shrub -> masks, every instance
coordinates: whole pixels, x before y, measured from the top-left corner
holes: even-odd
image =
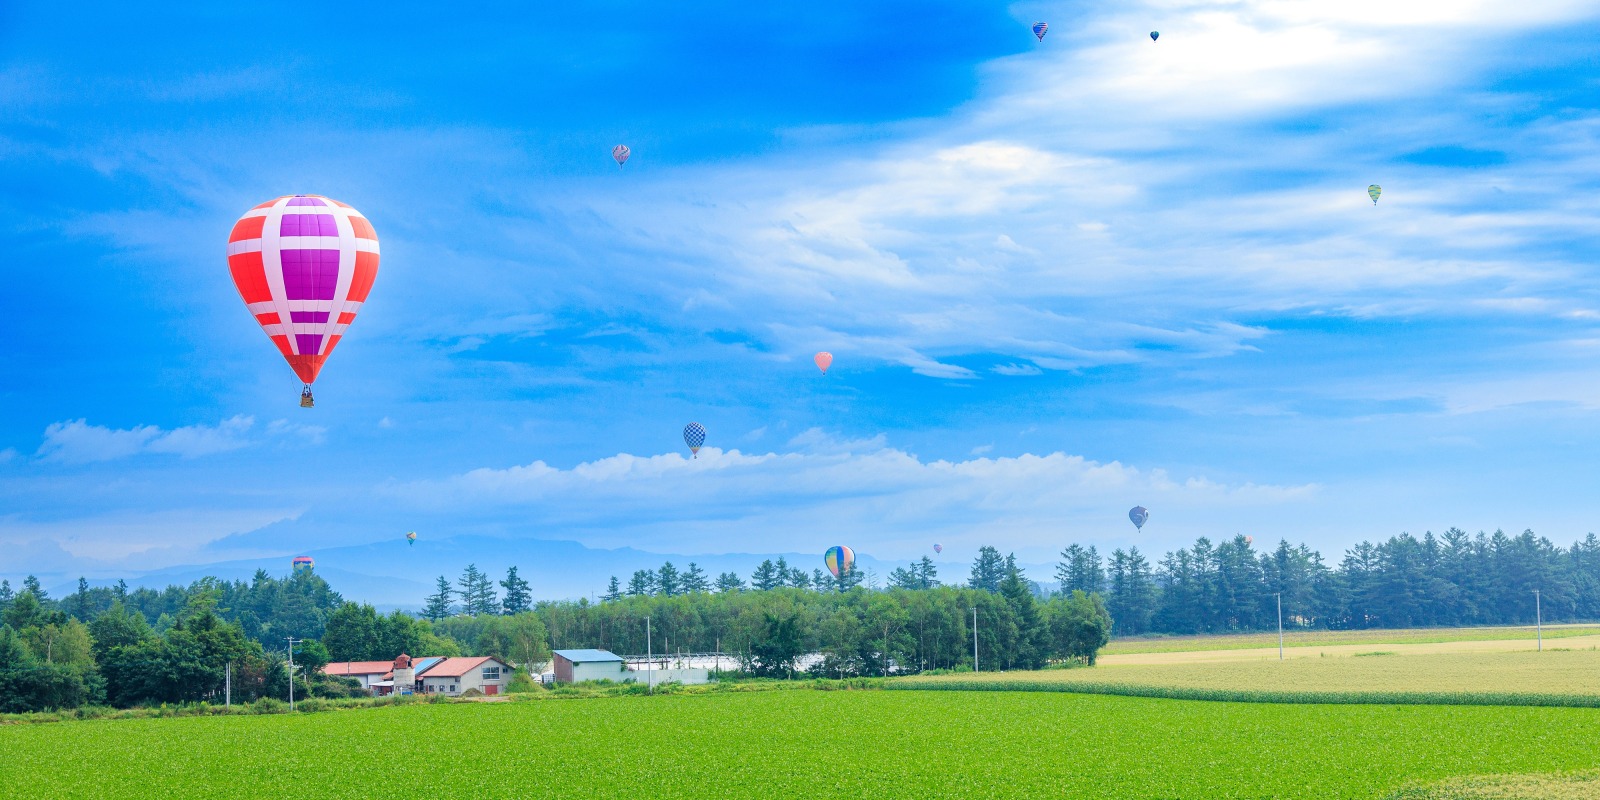
[[[261,714],[268,714],[285,713],[287,710],[287,703],[272,697],[263,697],[256,700],[251,706],[252,710],[256,713]]]

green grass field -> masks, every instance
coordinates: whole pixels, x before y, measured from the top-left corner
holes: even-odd
[[[1284,638],[1286,647],[1357,645],[1384,643],[1433,643],[1514,640],[1534,641],[1536,633],[1532,626],[1502,626],[1497,627],[1386,629],[1346,631],[1287,631]],[[1277,647],[1277,632],[1171,637],[1132,637],[1115,639],[1102,651],[1103,655],[1247,649]],[[1545,626],[1543,635],[1546,642],[1557,639],[1600,634],[1600,625],[1580,624]]]
[[[1482,773],[1549,773],[1600,766],[1600,710],[1561,708],[1232,704],[1048,693],[860,691],[787,691],[504,703],[424,705],[302,715],[99,721],[0,726],[0,797],[93,798],[112,796],[234,798],[431,796],[546,797],[570,794],[600,798],[948,797],[1243,798],[1382,798],[1406,785]]]
[[[1600,705],[1600,651],[1551,651],[1541,652],[1473,653],[1394,655],[1375,650],[1365,656],[1139,665],[1122,665],[1034,672],[986,673],[897,679],[890,684],[896,688],[1004,688],[1213,699],[1289,702],[1464,703],[1532,705]]]

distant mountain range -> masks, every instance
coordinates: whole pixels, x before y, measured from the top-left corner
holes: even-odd
[[[415,546],[397,541],[297,552],[271,558],[258,558],[162,569],[126,577],[130,586],[160,588],[173,584],[186,585],[207,575],[227,580],[249,580],[259,568],[277,577],[289,573],[291,557],[305,554],[315,559],[315,571],[347,599],[390,609],[420,610],[425,596],[433,592],[440,574],[455,582],[469,562],[500,581],[510,565],[518,567],[520,577],[529,582],[536,599],[597,598],[606,591],[609,578],[614,575],[625,585],[635,570],[655,569],[670,560],[682,572],[692,560],[713,580],[722,572],[733,571],[747,582],[752,571],[765,559],[785,558],[790,565],[807,570],[823,567],[820,553],[663,554],[628,548],[596,549],[571,541],[462,536],[416,541]],[[909,565],[910,561],[883,561],[858,552],[857,569],[874,571],[881,586],[892,569]],[[935,561],[941,581],[958,583],[966,581],[971,564]],[[1054,567],[1049,565],[1023,565],[1034,580],[1050,576]],[[50,590],[58,598],[75,591],[75,583]]]

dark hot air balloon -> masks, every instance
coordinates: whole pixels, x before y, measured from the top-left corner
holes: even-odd
[[[1145,508],[1141,506],[1136,506],[1129,511],[1128,515],[1131,521],[1136,525],[1136,529],[1142,531],[1142,527],[1147,521],[1149,517],[1149,511]]]

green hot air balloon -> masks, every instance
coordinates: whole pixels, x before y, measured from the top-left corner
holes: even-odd
[[[1368,187],[1367,192],[1374,205],[1376,205],[1383,189],[1378,184],[1373,184]]]

